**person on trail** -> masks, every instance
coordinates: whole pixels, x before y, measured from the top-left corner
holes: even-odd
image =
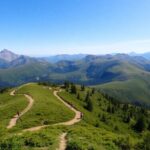
[[[18,118],[20,115],[19,111],[18,110],[17,112]]]
[[[80,113],[80,119],[84,118],[83,117],[83,113],[81,111]]]
[[[21,116],[20,118],[20,113],[21,112],[17,111],[18,120],[22,121]]]

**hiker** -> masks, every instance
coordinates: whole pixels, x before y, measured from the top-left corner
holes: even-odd
[[[17,112],[18,118],[20,115],[19,111],[18,110]]]
[[[80,113],[80,119],[84,118],[83,117],[83,113],[81,111]]]
[[[16,121],[20,120],[21,122],[22,120],[20,116],[20,113],[21,112],[17,111],[18,120]]]

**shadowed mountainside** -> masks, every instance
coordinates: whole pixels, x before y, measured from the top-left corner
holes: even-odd
[[[137,104],[148,105],[150,104],[149,97],[150,97],[149,93],[150,83],[150,61],[140,56],[131,56],[124,54],[117,54],[115,55],[103,55],[99,56],[93,55],[89,55],[79,60],[74,61],[66,60],[62,60],[58,62],[54,63],[50,63],[46,61],[40,59],[32,58],[25,56],[19,56],[14,60],[10,62],[6,61],[6,59],[0,59],[1,68],[0,71],[0,87],[9,86],[14,86],[29,82],[33,82],[45,81],[57,83],[62,83],[66,80],[68,80],[75,83],[95,86],[103,92],[123,101],[130,102]]]

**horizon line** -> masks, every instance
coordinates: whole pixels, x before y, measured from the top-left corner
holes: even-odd
[[[142,52],[144,53],[140,52],[134,52],[136,51],[127,52],[119,52],[105,53],[64,53],[50,54],[39,54],[35,55],[37,54],[22,53],[21,54],[13,51],[9,49],[3,48],[5,49],[0,50],[1,53],[2,51],[6,50],[18,55],[23,55],[33,57],[49,57],[63,55],[103,55],[101,56],[106,55],[111,55],[122,54],[126,54],[130,55],[132,54],[135,55],[133,54],[138,55],[148,53],[150,53],[150,51]]]

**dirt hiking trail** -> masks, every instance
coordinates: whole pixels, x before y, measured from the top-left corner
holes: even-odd
[[[25,94],[24,95],[28,101],[29,103],[27,107],[21,112],[20,113],[19,115],[17,114],[14,116],[13,117],[10,121],[8,127],[7,125],[7,129],[10,129],[16,125],[18,119],[20,119],[20,117],[24,115],[24,114],[30,110],[34,102],[33,98],[29,95]],[[13,96],[15,95],[15,90],[11,91],[10,95]]]
[[[59,100],[67,107],[75,113],[75,114],[74,118],[68,121],[55,124],[51,125],[44,125],[30,128],[22,130],[24,131],[22,132],[31,131],[36,131],[46,127],[51,126],[62,125],[69,126],[73,125],[78,122],[81,121],[81,112],[79,111],[70,104],[63,100],[58,94],[58,92],[61,92],[61,90],[54,90],[53,93],[55,97]],[[34,102],[34,99],[30,96],[26,94],[23,95],[27,98],[27,99],[29,102],[28,106],[21,112],[19,116],[17,115],[14,116],[10,121],[8,126],[6,127],[9,129],[15,126],[17,122],[18,119],[28,111],[30,110]],[[67,132],[64,133],[60,135],[60,139],[59,148],[55,149],[58,150],[65,150],[67,146],[67,140],[66,135],[67,137]],[[12,96],[16,95],[15,94],[15,90],[14,90],[9,94]],[[50,89],[51,91],[51,88]]]

